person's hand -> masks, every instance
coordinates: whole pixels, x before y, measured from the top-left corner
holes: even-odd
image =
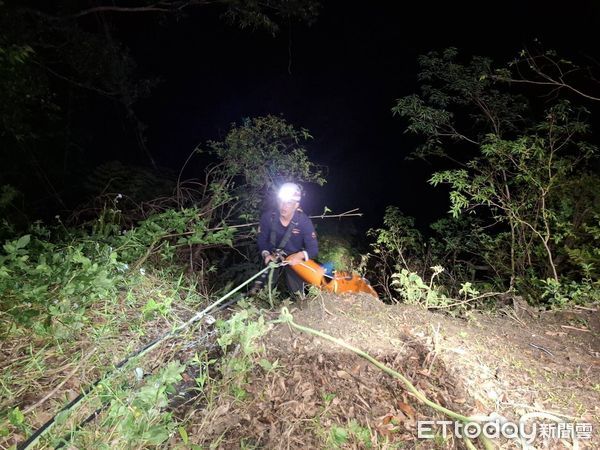
[[[291,266],[293,266],[301,263],[304,262],[304,253],[302,252],[298,252],[291,255],[286,258],[286,262]]]
[[[272,261],[275,261],[275,259],[274,255],[270,254],[269,254],[265,256],[264,260],[264,264],[267,265]]]

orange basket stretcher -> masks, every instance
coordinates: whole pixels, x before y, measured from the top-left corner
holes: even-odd
[[[357,274],[351,274],[343,272],[335,272],[334,276],[329,276],[325,274],[325,269],[313,260],[308,260],[290,267],[305,281],[324,290],[338,294],[350,292],[362,292],[367,293],[377,298],[378,296],[376,292],[370,284],[369,281]]]

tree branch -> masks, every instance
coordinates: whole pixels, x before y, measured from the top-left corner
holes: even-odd
[[[23,8],[22,11],[26,12],[52,20],[66,20],[77,19],[91,14],[107,12],[112,13],[175,13],[192,6],[203,6],[215,3],[219,3],[218,1],[204,0],[193,0],[183,1],[179,0],[177,1],[160,1],[150,5],[140,6],[128,6],[102,5],[89,8],[70,14],[62,16],[56,16],[50,15],[38,10],[30,8]]]
[[[82,17],[86,15],[103,12],[128,12],[132,13],[149,12],[171,12],[171,9],[162,7],[151,6],[141,7],[129,7],[107,6],[98,6],[83,10],[77,13],[62,17],[65,19],[74,19]]]

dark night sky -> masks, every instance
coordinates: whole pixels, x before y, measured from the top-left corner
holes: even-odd
[[[447,193],[426,184],[432,168],[423,162],[403,160],[418,142],[403,133],[405,124],[389,112],[396,98],[416,91],[416,56],[428,51],[455,45],[466,55],[479,54],[506,61],[537,37],[545,46],[581,58],[584,54],[598,56],[597,33],[600,23],[600,7],[591,0],[554,6],[548,2],[504,1],[491,5],[487,2],[460,6],[459,2],[423,2],[406,6],[401,2],[381,2],[377,3],[326,1],[317,22],[310,28],[303,24],[293,24],[291,32],[291,75],[288,71],[289,30],[285,27],[276,38],[263,31],[241,31],[220,21],[216,10],[197,9],[186,20],[161,26],[149,17],[116,19],[120,36],[130,48],[143,73],[157,75],[163,80],[149,99],[140,103],[137,109],[149,128],[149,146],[161,164],[178,169],[197,142],[223,137],[230,123],[248,117],[270,113],[281,114],[295,125],[308,128],[315,138],[309,145],[312,160],[329,167],[328,183],[324,188],[308,187],[308,212],[319,213],[325,204],[336,211],[359,206],[366,214],[364,225],[380,221],[386,204],[396,204],[407,214],[417,216],[421,226],[442,215],[447,208]]]

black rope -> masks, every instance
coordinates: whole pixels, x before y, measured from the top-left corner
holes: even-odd
[[[63,437],[55,447],[55,449],[61,448],[70,442],[74,435],[86,425],[94,420],[104,411],[110,406],[110,402],[106,402],[92,413],[85,419],[76,426],[74,430],[67,435]],[[134,353],[130,355],[120,362],[109,374],[125,365],[128,361],[159,341],[171,333],[168,333],[156,339]],[[21,446],[17,447],[17,450],[21,450],[43,432],[55,419],[56,415],[41,428]],[[97,386],[102,379],[98,379],[85,393],[83,393],[60,411],[57,415],[71,407],[84,397],[94,388]],[[219,306],[214,310],[213,314],[221,311],[238,302],[243,297],[240,295]],[[106,378],[108,374],[103,377]]]
[[[17,446],[17,450],[22,450],[26,448],[40,436],[47,429],[55,422],[57,416],[61,413],[67,411],[82,400],[88,394],[104,379],[111,375],[114,371],[119,369],[125,365],[128,361],[153,345],[166,337],[170,332],[152,341],[126,357],[115,366],[115,368],[106,374],[91,385],[86,388],[75,398],[65,406],[56,414],[43,425],[39,428],[25,441]]]
[[[81,394],[71,401],[56,414],[39,428],[26,440],[22,443],[17,445],[17,450],[25,450],[33,443],[50,427],[55,423],[57,415],[70,409],[76,405],[92,391],[102,380],[111,376],[114,372],[122,367],[132,358],[141,354],[161,341],[177,334],[185,328],[198,320],[210,310],[219,311],[224,305],[214,306],[221,302],[250,282],[258,277],[268,269],[268,267],[263,269],[231,291],[200,313],[194,316],[180,327],[176,329],[166,333],[129,355],[116,365],[114,369],[108,372],[101,378],[83,390]]]

